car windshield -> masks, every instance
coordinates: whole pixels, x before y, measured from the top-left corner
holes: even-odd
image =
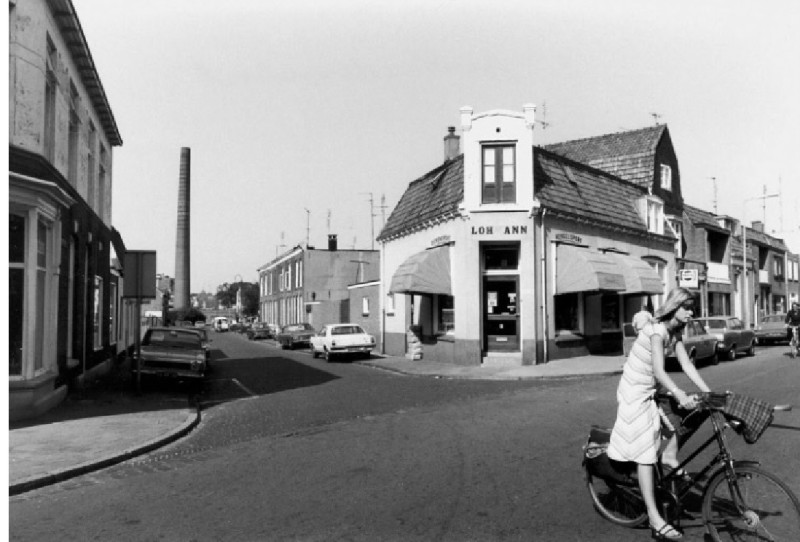
[[[338,335],[361,334],[365,333],[360,326],[354,325],[352,326],[339,326],[331,328],[331,335]]]
[[[169,347],[192,348],[200,348],[200,337],[197,333],[191,332],[185,332],[161,330],[152,330],[148,332],[143,340],[142,345],[147,346],[160,346]]]

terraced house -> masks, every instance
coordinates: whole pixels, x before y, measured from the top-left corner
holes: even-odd
[[[386,352],[395,356],[407,353],[410,340],[422,343],[422,357],[460,364],[530,364],[590,353],[622,352],[622,324],[644,305],[659,306],[666,291],[675,285],[675,251],[679,243],[683,209],[677,161],[666,126],[541,147],[534,144],[534,106],[524,106],[521,112],[499,110],[476,113],[470,108],[461,109],[461,136],[452,129],[445,138],[445,162],[409,184],[379,236],[382,253],[382,284],[385,312],[382,325]]]
[[[58,404],[66,394],[68,384],[102,369],[132,338],[124,322],[132,322],[133,314],[121,308],[121,266],[125,248],[120,234],[112,227],[112,148],[123,143],[74,8],[70,0],[10,0],[9,11],[9,353],[8,362],[10,420],[36,415]]]

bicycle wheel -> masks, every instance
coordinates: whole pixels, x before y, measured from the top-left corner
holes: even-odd
[[[619,485],[599,477],[594,476],[586,469],[586,483],[595,508],[604,518],[616,524],[627,527],[634,527],[647,522],[647,515],[645,505],[641,497],[638,486]]]
[[[788,487],[775,476],[755,466],[741,466],[735,468],[736,476],[733,490],[728,483],[725,470],[718,472],[710,481],[704,493],[702,512],[707,531],[714,541],[800,541],[800,502]]]

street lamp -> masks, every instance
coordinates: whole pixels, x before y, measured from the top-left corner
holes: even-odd
[[[745,199],[743,205],[742,226],[742,280],[743,284],[742,293],[743,297],[742,302],[742,310],[745,329],[749,329],[750,325],[750,307],[747,276],[747,249],[746,232],[747,228],[746,221],[746,206],[747,202],[757,200],[765,200],[769,198],[779,197],[779,194],[765,194]]]

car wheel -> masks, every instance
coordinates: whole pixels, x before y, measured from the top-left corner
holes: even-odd
[[[748,349],[747,348],[746,355],[750,357],[751,357],[755,355],[755,341],[753,341]]]
[[[316,359],[318,356],[319,355],[315,348],[312,345],[311,350],[311,354],[313,359]]]
[[[733,344],[730,349],[727,353],[727,360],[729,361],[733,361],[735,360],[737,355],[736,350],[736,346],[737,345]]]

